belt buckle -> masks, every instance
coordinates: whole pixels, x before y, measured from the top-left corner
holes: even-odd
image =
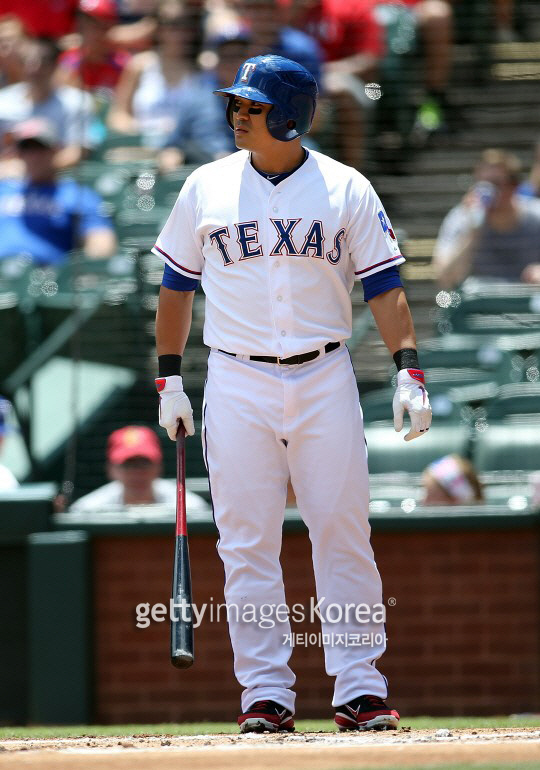
[[[287,363],[287,360],[293,358],[297,358],[300,356],[296,355],[292,355],[294,356],[288,356],[284,358],[277,356],[277,361],[278,365],[287,365],[285,366],[296,365],[291,363]]]

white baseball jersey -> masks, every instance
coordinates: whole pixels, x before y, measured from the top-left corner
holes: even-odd
[[[200,167],[186,181],[152,252],[185,277],[200,279],[206,296],[204,339],[206,345],[240,354],[290,356],[321,348],[328,342],[341,341],[350,337],[352,327],[351,292],[354,282],[404,261],[389,220],[379,199],[368,180],[357,171],[317,152],[311,151],[303,165],[276,187],[254,169],[248,151],[240,151],[228,157]]]

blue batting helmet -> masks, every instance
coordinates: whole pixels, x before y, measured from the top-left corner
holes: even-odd
[[[273,137],[281,141],[290,141],[309,131],[314,115],[318,90],[315,79],[305,67],[291,60],[280,56],[267,54],[247,59],[239,68],[232,87],[219,89],[214,92],[230,97],[227,109],[227,119],[232,129],[232,116],[233,96],[239,96],[250,100],[273,105],[267,116],[267,127]]]

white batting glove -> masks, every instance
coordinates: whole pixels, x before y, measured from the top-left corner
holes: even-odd
[[[168,435],[171,440],[175,441],[179,422],[183,423],[187,435],[192,436],[195,432],[193,417],[193,411],[188,397],[183,390],[182,376],[178,375],[156,378],[156,387],[160,397],[159,410],[159,425],[167,430]]]
[[[409,432],[403,439],[409,441],[422,435],[430,428],[432,417],[432,412],[424,382],[424,372],[418,369],[403,369],[398,372],[396,391],[393,400],[394,424],[396,432],[400,432],[403,426],[404,413],[406,409],[409,414],[411,425]]]

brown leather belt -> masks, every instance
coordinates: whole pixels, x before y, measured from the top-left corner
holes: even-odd
[[[249,360],[267,363],[285,365],[298,365],[316,359],[320,354],[320,350],[315,350],[300,355],[296,355],[285,358],[270,356],[262,356],[252,355],[246,356]],[[341,343],[339,342],[330,342],[325,345],[324,349],[326,354],[340,347]],[[239,355],[224,350],[218,349],[221,352],[233,357],[237,357]]]

